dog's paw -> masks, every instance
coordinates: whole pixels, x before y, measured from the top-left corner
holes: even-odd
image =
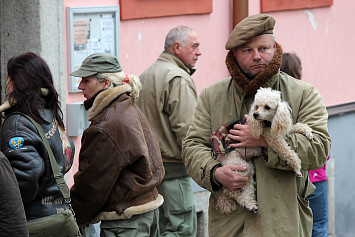
[[[252,206],[254,207],[248,207],[247,209],[250,211],[254,213],[258,213],[259,211],[258,207],[256,206]]]
[[[312,141],[314,136],[312,135],[314,134],[310,131],[311,132],[306,132],[305,136],[306,136],[308,140]]]
[[[302,178],[303,176],[301,172],[299,171],[294,171],[296,172],[296,176],[299,178]]]

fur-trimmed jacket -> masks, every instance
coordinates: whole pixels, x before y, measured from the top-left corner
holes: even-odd
[[[133,99],[129,94],[131,87],[127,84],[103,90],[85,102],[87,110],[87,116],[91,124],[84,132],[82,139],[82,144],[79,156],[79,170],[74,176],[74,184],[70,191],[73,207],[76,214],[78,224],[82,226],[89,223],[95,223],[102,220],[108,220],[129,219],[133,215],[141,214],[158,208],[163,202],[162,196],[158,194],[156,186],[163,180],[164,172],[158,141],[146,118],[135,104]]]
[[[303,81],[294,79],[279,70],[282,58],[282,48],[277,43],[277,50],[271,63],[266,69],[251,81],[247,79],[238,66],[230,50],[227,56],[226,64],[231,76],[222,80],[218,81],[207,87],[200,94],[198,104],[195,111],[193,119],[186,137],[183,141],[183,157],[188,173],[198,184],[211,192],[209,204],[209,236],[255,237],[286,236],[310,237],[312,232],[312,213],[306,197],[314,191],[314,186],[310,183],[306,171],[323,167],[330,151],[331,141],[327,127],[328,114],[319,94],[314,87]],[[254,158],[257,200],[260,209],[259,213],[255,214],[241,207],[229,215],[224,215],[216,209],[216,199],[214,193],[217,189],[214,185],[214,175],[213,171],[220,163],[211,157],[211,133],[227,122],[247,114],[254,99],[256,90],[261,87],[269,87],[275,90],[281,91],[282,100],[287,101],[292,109],[292,115],[293,121],[307,124],[312,128],[314,137],[310,142],[306,137],[300,134],[294,134],[287,139],[287,143],[298,155],[302,162],[302,168],[303,178],[297,178],[295,174],[285,161],[281,160],[272,149],[265,149],[265,155]]]

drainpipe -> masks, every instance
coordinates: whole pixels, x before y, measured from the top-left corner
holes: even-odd
[[[233,0],[233,28],[243,19],[248,16],[248,0]]]

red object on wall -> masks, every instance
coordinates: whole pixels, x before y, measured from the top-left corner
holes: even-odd
[[[120,12],[121,20],[125,20],[143,18],[159,17],[168,16],[178,15],[201,14],[206,14],[212,12],[212,0],[120,0]]]
[[[261,2],[261,12],[281,11],[286,10],[303,9],[308,8],[325,7],[330,6],[333,4],[333,0],[298,0],[294,1],[290,0],[260,0]]]

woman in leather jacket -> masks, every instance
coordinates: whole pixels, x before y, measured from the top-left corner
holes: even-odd
[[[79,226],[84,226],[90,223],[96,223],[100,221],[101,237],[112,236],[159,236],[158,221],[158,208],[163,202],[163,197],[159,195],[156,186],[161,183],[164,175],[164,170],[158,141],[148,121],[134,101],[138,99],[141,84],[138,77],[133,75],[127,75],[123,73],[117,58],[111,54],[99,53],[88,56],[83,62],[80,68],[70,75],[83,78],[78,87],[87,99],[84,103],[90,125],[83,133],[79,158],[79,170],[74,177],[74,184],[70,191],[73,206]]]
[[[57,92],[54,87],[53,82],[52,75],[46,62],[40,56],[29,52],[10,59],[7,64],[8,81],[7,85],[8,101],[3,104],[0,108],[0,112],[5,111],[5,121],[3,122],[1,136],[1,150],[9,160],[18,181],[27,221],[55,214],[63,210],[68,208],[68,204],[66,204],[54,178],[47,150],[34,124],[23,115],[25,114],[31,117],[40,124],[43,129],[58,165],[61,172],[64,174],[69,171],[72,165],[74,154],[74,145],[72,141],[64,132],[64,125]]]

